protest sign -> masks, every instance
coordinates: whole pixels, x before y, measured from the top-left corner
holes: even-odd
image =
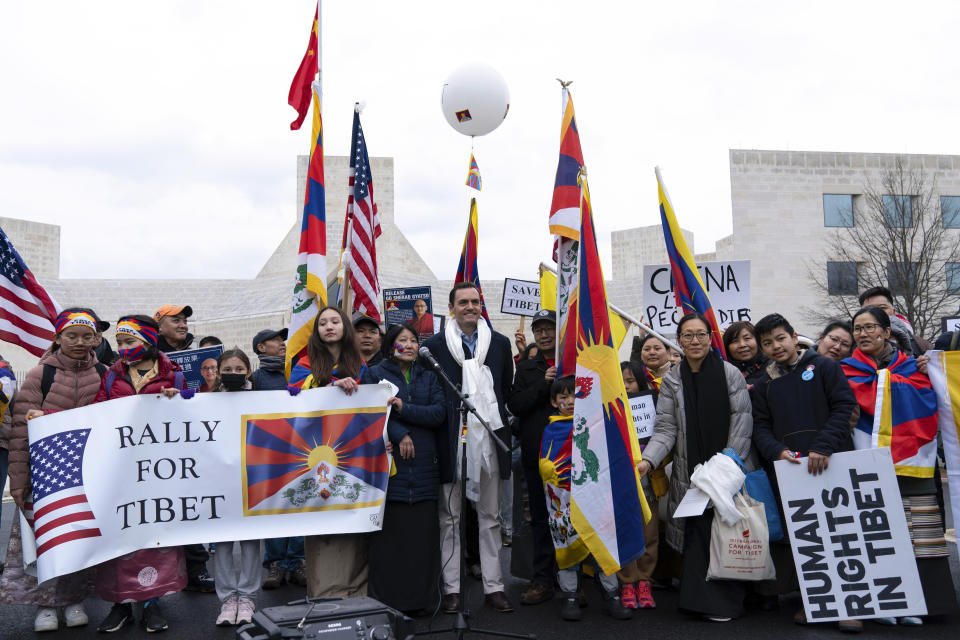
[[[948,480],[950,504],[954,527],[954,531],[960,531],[960,438],[958,438],[958,425],[960,425],[960,351],[948,351],[932,350],[925,353],[931,357],[928,366],[928,373],[931,384],[937,395],[938,411],[938,428],[941,435]]]
[[[701,262],[697,267],[721,329],[725,328],[735,321],[751,321],[750,292],[750,260]],[[669,264],[659,265],[645,265],[643,272],[643,297],[644,319],[649,326],[658,332],[675,333],[677,324],[686,311],[677,307],[673,280]]]
[[[538,282],[505,278],[501,308],[501,313],[533,317],[540,308],[540,287]]]
[[[223,345],[214,345],[209,347],[165,353],[169,359],[181,367],[188,389],[198,389],[203,383],[201,368],[205,361],[211,359],[215,362],[223,352]]]
[[[443,326],[443,317],[433,315],[431,287],[427,286],[403,288],[384,289],[383,293],[385,314],[384,319],[385,325],[402,324],[409,326],[417,333],[421,340],[440,332]]]
[[[941,333],[953,331],[960,330],[960,317],[941,317]]]
[[[637,434],[638,439],[650,438],[653,434],[656,415],[656,407],[652,391],[647,390],[629,398],[633,421]]]
[[[193,399],[140,396],[126,397],[32,419],[29,434],[38,577],[41,582],[140,549],[208,542],[377,531],[380,527],[391,462],[385,448],[385,428],[389,413],[386,403],[397,389],[388,383],[361,386],[351,396],[334,387],[307,390],[294,397],[284,391],[197,394]]]
[[[830,456],[829,467],[819,476],[808,474],[806,460],[799,465],[783,460],[774,463],[807,621],[824,622],[845,619],[915,616],[925,615],[927,610],[889,447],[838,453]]]

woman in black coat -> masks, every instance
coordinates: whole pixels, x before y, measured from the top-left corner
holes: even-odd
[[[370,595],[394,608],[410,613],[434,610],[438,599],[437,587],[440,568],[440,540],[437,502],[440,484],[436,431],[445,425],[444,395],[436,375],[416,362],[419,345],[417,335],[407,326],[393,325],[387,331],[381,348],[385,359],[370,372],[382,380],[388,380],[399,388],[396,397],[391,399],[392,408],[387,427],[388,434],[394,448],[397,473],[390,478],[382,530],[370,538]]]

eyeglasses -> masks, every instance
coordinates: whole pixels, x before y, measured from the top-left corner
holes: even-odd
[[[851,343],[841,339],[829,333],[826,337],[832,344],[839,346],[844,349],[848,349],[852,347]]]
[[[871,334],[876,332],[877,330],[881,328],[881,325],[876,323],[871,323],[853,327],[853,334],[856,335],[863,333],[867,333]]]
[[[680,334],[680,340],[686,343],[701,342],[706,342],[709,340],[710,334],[705,332],[701,332],[693,334],[691,333]]]
[[[206,367],[201,367],[201,371],[217,371],[217,367],[215,366],[204,366]]]

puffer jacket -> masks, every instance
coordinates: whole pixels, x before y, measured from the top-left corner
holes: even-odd
[[[119,360],[111,366],[109,371],[104,377],[93,402],[99,402],[122,397],[138,395],[127,371],[127,365]],[[158,356],[158,374],[140,390],[139,395],[159,394],[163,388],[174,388],[183,389],[187,387],[183,375],[179,376],[181,384],[175,385],[177,377],[176,373],[181,371],[180,367],[169,359],[164,353],[160,352]],[[113,378],[112,385],[108,392],[106,386],[109,378]],[[115,373],[112,377],[109,372]]]
[[[668,495],[668,515],[672,515],[690,486],[690,474],[692,470],[688,468],[687,453],[685,408],[680,369],[679,365],[672,368],[662,381],[657,406],[657,417],[653,435],[643,452],[643,456],[654,468],[658,467],[667,455],[673,452],[673,465]],[[724,367],[730,406],[730,423],[727,445],[735,450],[750,471],[757,469],[752,442],[753,421],[751,401],[743,375],[734,365],[724,361]],[[671,518],[667,522],[666,538],[669,545],[679,552],[683,551],[684,520]]]
[[[97,369],[98,361],[92,351],[82,360],[75,360],[63,354],[61,350],[53,351],[49,350],[40,357],[39,365],[29,371],[18,393],[13,413],[13,423],[9,446],[9,471],[11,494],[20,507],[30,487],[27,412],[37,408],[47,413],[67,410],[88,405],[93,402],[101,385],[101,378]],[[48,395],[43,399],[41,387],[44,365],[53,365],[56,370]]]
[[[414,364],[411,370],[410,383],[406,381],[399,366],[388,360],[384,360],[370,371],[373,375],[391,382],[399,388],[397,395],[402,401],[402,411],[392,409],[387,427],[388,435],[394,446],[394,457],[397,473],[389,479],[386,499],[410,504],[423,501],[437,499],[440,482],[439,462],[437,451],[437,433],[446,423],[446,410],[443,391],[434,372]],[[407,435],[411,436],[414,446],[414,458],[405,460],[399,454],[399,442]]]

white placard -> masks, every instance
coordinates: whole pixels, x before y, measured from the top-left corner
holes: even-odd
[[[501,313],[533,317],[540,308],[540,288],[538,282],[505,278],[504,284]]]
[[[734,322],[751,320],[750,291],[750,261],[746,260],[705,262],[696,265],[721,329]],[[677,324],[684,314],[683,309],[677,307],[671,270],[668,264],[656,265],[645,265],[643,271],[643,299],[644,319],[650,327],[659,332],[675,333]]]
[[[95,565],[134,550],[206,542],[373,531],[380,529],[390,464],[385,448],[389,398],[397,389],[388,383],[362,385],[351,396],[334,387],[307,390],[294,397],[282,390],[199,394],[190,399],[143,396],[126,397],[39,417],[30,422],[30,451],[39,581]]]
[[[682,518],[699,516],[703,514],[709,504],[710,500],[709,496],[696,487],[691,485],[679,504],[673,515],[674,518]]]
[[[927,611],[889,447],[838,453],[831,456],[828,469],[819,476],[809,475],[805,459],[801,465],[779,460],[775,465],[785,517],[807,620],[812,622],[925,615]]]
[[[638,439],[650,438],[653,435],[656,415],[656,407],[652,391],[645,391],[636,396],[629,398],[633,421],[637,434]]]

